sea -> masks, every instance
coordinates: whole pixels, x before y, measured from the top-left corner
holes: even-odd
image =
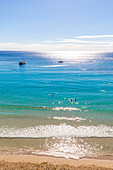
[[[5,51],[0,51],[0,154],[17,154],[40,155],[78,159],[85,157],[108,158],[113,159],[113,52],[94,52],[64,51],[42,52]],[[19,61],[22,61],[25,60],[27,64],[19,66]]]

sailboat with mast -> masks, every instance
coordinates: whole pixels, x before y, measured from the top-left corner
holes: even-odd
[[[58,63],[63,63],[63,59],[62,61],[60,56],[60,61],[59,59]]]

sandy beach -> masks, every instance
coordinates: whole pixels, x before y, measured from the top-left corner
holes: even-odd
[[[86,170],[107,170],[105,169],[112,170],[113,168],[113,160],[105,160],[89,159],[83,158],[85,159],[76,160],[60,158],[49,157],[45,156],[41,156],[23,155],[1,155],[0,158],[0,169],[3,170],[10,170],[14,169],[18,170],[25,169],[23,170],[33,169],[33,170],[37,169],[48,170],[46,169],[53,170],[75,170],[73,169],[81,170],[85,169]]]

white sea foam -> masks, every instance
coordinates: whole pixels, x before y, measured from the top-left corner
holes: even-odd
[[[67,120],[78,121],[78,122],[86,120],[87,119],[85,119],[78,117],[68,117],[70,118],[66,117],[53,117],[53,119],[62,120]]]
[[[65,124],[61,124],[59,125],[42,125],[33,127],[21,128],[14,127],[10,128],[8,127],[4,127],[0,128],[0,137],[14,137],[31,138],[40,138],[57,137],[113,137],[113,125],[112,127],[103,125],[95,126],[80,126],[76,127],[69,125]]]
[[[89,155],[92,156],[90,155],[94,156],[96,154],[94,153],[99,153],[99,150],[101,153],[102,149],[98,144],[94,144],[92,145],[89,143],[88,143],[81,139],[75,138],[52,138],[52,140],[46,140],[46,151],[42,152],[44,151],[36,150],[32,151],[32,154],[41,155],[45,155],[59,157],[64,157],[68,159],[70,158],[75,159],[79,159],[81,157]]]
[[[72,159],[78,159],[81,157],[76,155],[71,154],[67,153],[69,154],[61,152],[59,152],[55,151],[57,152],[53,151],[43,152],[38,151],[34,151],[33,153],[32,151],[32,154],[39,155],[48,156],[52,156],[57,158],[61,157],[60,158],[62,157],[67,159],[71,158]]]
[[[75,111],[79,110],[81,110],[75,107],[56,107],[51,110],[53,110],[57,111],[61,110],[66,111],[74,111],[77,110]]]

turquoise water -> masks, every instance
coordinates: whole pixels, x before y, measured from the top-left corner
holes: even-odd
[[[0,138],[19,138],[36,138],[34,139],[46,138],[52,145],[44,144],[41,148],[41,152],[39,147],[37,153],[42,153],[42,150],[46,147],[47,154],[57,154],[61,155],[68,152],[71,156],[69,157],[75,157],[83,155],[82,150],[77,150],[77,145],[79,149],[86,145],[83,140],[81,147],[80,140],[78,143],[77,138],[88,138],[90,141],[92,137],[99,138],[113,138],[113,53],[92,53],[86,52],[82,53],[76,52],[63,52],[43,53],[21,52],[0,52]],[[94,150],[94,144],[90,142],[90,146],[87,142],[87,154],[99,153],[103,153],[106,149],[103,144],[104,151],[102,151],[100,144],[97,143]],[[24,59],[27,65],[19,66],[18,62]],[[67,152],[67,150],[70,145],[72,152],[70,153],[70,148]],[[109,150],[113,151],[111,145],[110,144]],[[58,63],[59,60],[63,60],[63,63]],[[53,148],[52,152],[50,148]],[[36,153],[36,150],[32,152]],[[76,97],[76,102],[74,101]],[[98,149],[96,148],[98,144]],[[66,148],[63,146],[66,145]]]

